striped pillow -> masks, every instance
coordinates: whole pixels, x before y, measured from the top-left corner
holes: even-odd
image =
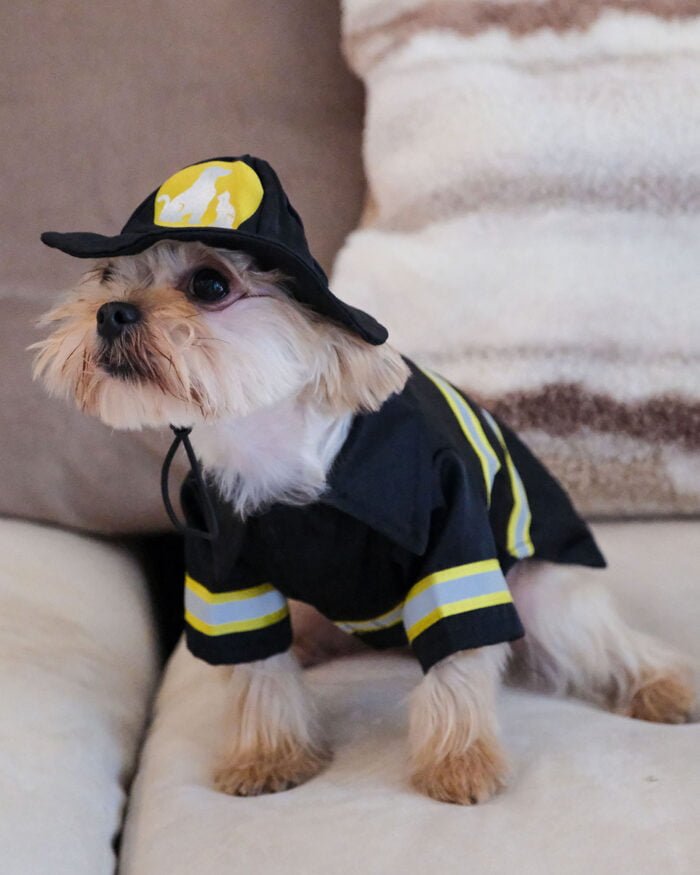
[[[700,505],[700,0],[436,0],[345,0],[344,37],[346,56],[367,87],[365,158],[370,197],[361,228],[351,235],[335,266],[334,287],[340,296],[368,309],[390,328],[393,342],[404,352],[445,375],[509,422],[568,487],[581,510],[597,515],[694,513]]]

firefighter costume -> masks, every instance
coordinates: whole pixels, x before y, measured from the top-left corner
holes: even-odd
[[[167,491],[167,473],[178,444],[185,443],[192,469],[181,491],[186,520],[186,636],[193,654],[213,664],[232,664],[266,658],[291,646],[288,597],[312,604],[344,630],[379,648],[409,644],[424,670],[457,651],[513,640],[524,634],[504,576],[517,560],[533,557],[554,562],[602,567],[605,563],[592,535],[557,482],[510,430],[436,374],[421,371],[410,362],[411,376],[402,392],[389,398],[378,412],[356,416],[319,499],[304,506],[273,504],[243,521],[203,478],[188,438],[189,428],[174,428],[176,437],[164,465],[162,484],[167,510],[175,518]],[[308,249],[303,226],[273,170],[264,160],[247,155],[202,161],[175,173],[139,205],[119,234],[112,236],[83,232],[42,234],[44,243],[82,259],[136,254],[162,240],[197,241],[210,246],[247,251],[263,269],[279,268],[288,279],[287,289],[291,297],[374,345],[385,342],[388,332],[369,315],[335,298],[322,271]]]

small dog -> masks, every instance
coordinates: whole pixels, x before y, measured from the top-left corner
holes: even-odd
[[[379,325],[366,315],[317,292],[325,277],[306,251],[303,233],[281,247],[263,247],[259,238],[273,239],[255,212],[240,234],[208,224],[169,231],[153,222],[154,191],[116,239],[82,235],[45,235],[44,241],[80,257],[98,256],[75,290],[42,320],[53,332],[38,345],[35,370],[52,394],[74,399],[80,409],[119,429],[192,425],[195,450],[205,469],[213,498],[204,498],[191,476],[182,498],[190,530],[207,527],[207,500],[214,503],[220,531],[188,534],[187,631],[190,648],[207,661],[235,663],[229,689],[232,719],[214,784],[227,794],[246,795],[280,791],[305,781],[320,770],[329,755],[291,643],[286,599],[262,576],[268,567],[289,572],[285,595],[305,597],[306,577],[318,588],[306,597],[343,628],[379,646],[410,642],[426,673],[410,701],[410,756],[413,785],[435,799],[467,805],[488,799],[506,780],[507,761],[498,738],[495,697],[506,668],[532,683],[579,696],[632,718],[669,723],[686,721],[694,701],[687,667],[675,651],[626,626],[587,566],[602,563],[590,533],[570,508],[562,491],[508,430],[438,377],[420,372],[385,342]],[[451,450],[422,461],[410,399],[430,396],[443,432],[464,449],[464,462]],[[220,188],[227,174],[219,174],[211,197],[268,210],[279,183],[264,162],[245,156],[201,164],[244,162],[255,171],[265,196]],[[371,604],[362,579],[371,579],[377,592],[418,569],[397,605]],[[274,208],[299,222],[285,198],[279,197]],[[384,442],[387,422],[394,442],[375,457],[373,447]],[[438,471],[437,480],[414,479],[424,470]],[[547,525],[567,534],[548,541]],[[336,580],[348,581],[348,591],[332,591]],[[358,611],[351,621],[341,614],[354,604]],[[393,472],[388,498],[383,471]],[[545,478],[547,486],[537,497],[537,478]],[[432,538],[436,525],[450,537]],[[406,514],[394,511],[405,500]]]

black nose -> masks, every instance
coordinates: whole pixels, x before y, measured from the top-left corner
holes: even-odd
[[[130,303],[114,301],[103,304],[98,310],[96,315],[97,325],[97,331],[100,336],[108,340],[114,340],[127,328],[141,320],[141,312],[136,306]]]

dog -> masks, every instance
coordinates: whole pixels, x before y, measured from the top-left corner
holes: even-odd
[[[215,227],[172,232],[144,222],[143,204],[119,237],[44,234],[44,242],[80,257],[98,256],[74,290],[41,320],[51,333],[38,346],[34,370],[52,395],[72,399],[81,410],[118,429],[177,426],[180,441],[192,430],[192,444],[206,476],[202,485],[196,465],[182,492],[188,531],[187,634],[191,650],[211,663],[231,663],[230,718],[213,782],[224,793],[247,796],[290,789],[317,774],[330,754],[291,641],[286,600],[316,587],[308,597],[342,629],[379,646],[410,642],[426,673],[410,699],[409,745],[411,782],[435,800],[467,805],[485,801],[505,784],[509,765],[499,737],[496,702],[499,685],[506,674],[555,693],[575,695],[625,716],[662,723],[683,723],[693,709],[693,691],[686,662],[672,648],[632,629],[620,618],[594,567],[603,564],[592,537],[554,481],[509,430],[439,377],[416,367],[389,345],[379,324],[329,294],[321,271],[307,252],[298,216],[278,192],[278,179],[260,159],[243,158],[258,173],[266,196],[256,210],[278,210],[269,225],[259,215],[238,234]],[[371,577],[380,595],[386,578],[402,580],[407,568],[413,576],[403,602],[364,603],[363,579]],[[427,397],[448,448],[436,454],[416,411]],[[284,595],[264,577],[268,568],[290,572]],[[290,224],[282,245],[272,239],[280,226],[279,209]],[[359,616],[340,616],[356,603]],[[217,590],[213,565],[224,582]],[[332,581],[347,581],[348,593]]]

